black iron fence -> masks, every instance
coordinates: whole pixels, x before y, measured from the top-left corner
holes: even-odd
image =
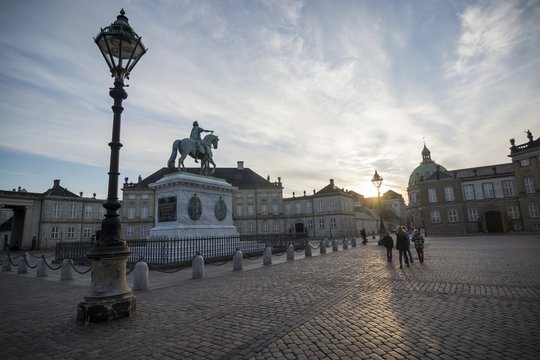
[[[148,264],[171,265],[191,262],[194,256],[199,252],[207,261],[225,259],[233,256],[237,248],[250,256],[261,254],[266,246],[270,246],[276,252],[284,251],[290,243],[296,250],[304,249],[308,241],[307,234],[283,234],[285,235],[248,236],[244,235],[238,236],[216,236],[172,239],[168,238],[158,239],[142,239],[126,240],[132,253],[128,258],[128,264],[133,264],[143,258]],[[92,242],[66,241],[55,244],[55,263],[68,258],[79,264],[88,264],[87,253],[93,246]]]

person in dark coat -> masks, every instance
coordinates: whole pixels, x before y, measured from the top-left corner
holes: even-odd
[[[392,261],[392,251],[394,244],[393,240],[389,232],[386,232],[385,236],[381,239],[381,244],[386,248],[387,254],[386,252],[387,257],[387,261]]]
[[[415,229],[413,233],[413,235],[412,240],[415,246],[416,252],[417,252],[420,263],[423,263],[424,259],[424,250],[423,252],[424,246],[424,238],[420,233],[419,229]]]
[[[397,227],[396,240],[396,249],[398,249],[399,253],[399,258],[400,266],[401,270],[403,268],[402,264],[402,260],[404,256],[404,258],[406,266],[409,267],[409,260],[407,254],[407,250],[409,246],[409,243],[406,236],[404,229],[400,226]]]

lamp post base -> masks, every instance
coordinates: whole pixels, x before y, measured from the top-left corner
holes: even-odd
[[[130,254],[129,248],[125,244],[122,246],[112,246],[94,247],[89,251],[88,257],[92,262],[91,291],[89,295],[85,297],[83,302],[79,303],[77,311],[77,321],[88,323],[98,323],[107,322],[126,317],[130,317],[135,314],[136,308],[136,299],[127,283],[126,272],[126,264],[127,258]]]

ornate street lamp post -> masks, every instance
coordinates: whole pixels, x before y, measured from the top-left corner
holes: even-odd
[[[101,229],[97,234],[95,246],[88,251],[87,257],[92,263],[92,273],[90,294],[78,305],[77,320],[89,323],[108,322],[119,318],[128,317],[135,313],[136,305],[136,300],[131,290],[127,284],[126,273],[126,262],[130,252],[126,242],[121,239],[120,226],[118,211],[121,205],[118,199],[119,154],[121,146],[120,140],[121,114],[123,110],[122,101],[128,97],[124,89],[124,79],[128,79],[131,71],[147,50],[141,41],[141,37],[136,34],[130,26],[122,8],[115,22],[101,30],[94,40],[99,48],[109,68],[114,81],[114,87],[110,89],[109,95],[114,99],[113,112],[112,140],[109,144],[111,151],[107,201],[103,204],[106,213],[101,225]]]
[[[383,179],[378,173],[376,169],[374,175],[371,181],[377,189],[378,195],[379,211],[380,219],[379,224],[380,222],[379,234],[383,234],[387,232],[386,231],[383,221],[382,214],[382,210],[380,194],[380,189]]]

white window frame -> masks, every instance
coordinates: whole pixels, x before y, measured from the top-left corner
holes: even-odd
[[[309,229],[313,229],[313,219],[307,219],[307,228]]]
[[[93,210],[92,206],[88,205],[86,205],[84,211],[84,215],[85,219],[91,219],[92,217]]]
[[[457,223],[459,222],[459,218],[458,213],[456,209],[448,209],[447,212],[447,218],[449,223]]]
[[[61,210],[60,204],[59,203],[55,203],[53,204],[52,205],[52,218],[60,218]]]
[[[439,224],[441,223],[441,219],[439,210],[431,210],[430,215],[431,219],[431,223],[434,224]]]
[[[51,229],[50,235],[50,239],[58,239],[60,234],[59,227],[57,226],[52,226]]]
[[[236,208],[236,216],[240,216],[239,217],[243,216],[243,205],[237,205]]]
[[[514,220],[519,219],[520,217],[519,211],[519,207],[515,205],[511,205],[507,206],[507,213],[510,218]]]
[[[325,220],[324,218],[320,218],[319,221],[319,229],[324,230],[325,228]]]
[[[504,180],[506,181],[502,181],[503,193],[504,197],[510,197],[515,196],[515,191],[514,182],[511,180]]]
[[[432,188],[428,189],[428,202],[431,203],[437,203],[437,196],[436,189]]]
[[[273,222],[273,231],[275,232],[279,232],[280,230],[280,220],[276,219],[274,219]]]
[[[296,204],[296,214],[301,214],[302,212],[302,206],[300,205],[303,205],[299,202],[297,203]]]
[[[538,203],[533,202],[529,202],[531,203],[528,203],[528,210],[529,218],[538,218],[540,217],[540,213]]]
[[[136,208],[133,206],[131,206],[127,208],[128,212],[127,218],[130,219],[135,219]]]
[[[75,227],[73,226],[69,226],[67,230],[67,239],[74,239],[75,237]]]
[[[261,215],[268,215],[268,205],[266,204],[262,204],[261,207]]]
[[[476,199],[475,191],[474,186],[473,184],[466,184],[464,185],[463,186],[463,199],[467,201],[474,200]]]
[[[69,207],[68,213],[68,217],[72,219],[76,218],[77,212],[77,205],[75,204],[70,204]]]
[[[492,182],[481,183],[482,187],[483,195],[484,199],[495,199],[495,190]]]
[[[253,216],[254,214],[254,205],[252,204],[248,204],[247,209],[248,216]]]
[[[147,219],[149,216],[149,208],[147,207],[141,207],[141,219]]]
[[[264,233],[268,233],[269,231],[268,221],[266,220],[265,220],[261,222],[261,231]]]
[[[520,160],[520,165],[521,167],[525,167],[530,165],[530,162],[528,158],[526,159],[524,159]]]
[[[306,204],[306,212],[308,213],[312,213],[312,203],[309,201],[307,201]]]
[[[272,214],[275,215],[279,215],[279,205],[277,204],[272,204]]]
[[[528,176],[523,179],[524,181],[525,189],[527,194],[530,194],[535,193],[535,187],[533,177]]]
[[[479,219],[479,213],[477,208],[469,208],[467,209],[468,221],[471,222],[477,222]]]
[[[336,218],[330,218],[330,228],[334,229],[338,227],[337,226]]]
[[[449,186],[448,186],[444,188],[445,196],[445,200],[448,202],[455,201],[454,191],[453,187]]]

